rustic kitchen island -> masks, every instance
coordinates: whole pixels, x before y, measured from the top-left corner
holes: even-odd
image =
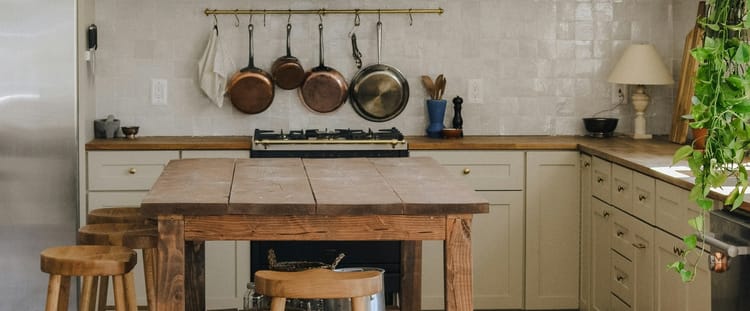
[[[352,158],[348,159],[192,159],[171,161],[141,204],[144,214],[158,220],[159,240],[157,310],[203,310],[202,241],[213,240],[399,240],[404,241],[443,240],[445,251],[445,295],[446,310],[473,310],[472,297],[471,222],[473,213],[488,213],[488,202],[462,183],[452,180],[435,160],[427,158]]]

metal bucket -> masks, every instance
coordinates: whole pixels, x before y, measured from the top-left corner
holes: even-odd
[[[386,307],[385,305],[384,288],[384,284],[381,291],[370,296],[365,307],[364,311],[385,311]],[[325,311],[351,311],[351,299],[324,299]],[[383,269],[371,267],[351,267],[349,268],[342,268],[334,269],[334,271],[341,272],[351,272],[374,271],[379,271],[382,275],[386,271]]]

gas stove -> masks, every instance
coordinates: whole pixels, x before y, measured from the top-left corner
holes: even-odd
[[[407,143],[402,133],[395,128],[375,130],[347,129],[321,130],[317,129],[297,130],[271,130],[255,129],[253,140],[253,147],[250,153],[250,157],[290,157],[313,158],[358,157],[408,157]]]

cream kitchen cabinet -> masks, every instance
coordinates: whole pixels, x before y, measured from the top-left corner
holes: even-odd
[[[579,153],[567,151],[528,151],[526,155],[526,228],[525,308],[530,309],[577,309],[579,298],[579,254],[580,232],[580,183],[579,179],[580,169]]]
[[[681,239],[677,238],[672,235],[657,229],[655,233],[655,292],[655,305],[654,310],[661,311],[699,311],[711,310],[711,275],[708,269],[708,254],[704,253],[698,262],[695,280],[689,283],[683,283],[678,275],[672,270],[666,267],[680,258],[679,254],[684,251],[684,245]]]
[[[580,154],[580,161],[581,168],[580,179],[580,195],[581,201],[580,216],[581,230],[580,237],[581,241],[580,246],[580,264],[579,311],[590,311],[591,271],[591,261],[592,255],[591,246],[591,238],[592,234],[591,223],[591,187],[592,165],[592,156],[585,154]]]
[[[610,237],[612,267],[610,277],[612,294],[629,306],[629,310],[638,311],[644,311],[653,310],[654,302],[654,253],[655,249],[654,236],[654,227],[616,208],[611,210],[612,214]]]
[[[173,159],[211,157],[246,158],[248,155],[246,150],[165,150],[161,151],[87,151],[87,202],[86,211],[97,208],[103,208],[120,206],[137,207],[169,161]],[[242,297],[250,277],[249,265],[249,242],[213,241],[206,243],[206,304],[209,309],[228,308],[235,308],[242,305]],[[145,291],[143,287],[141,265],[137,265],[136,270],[136,290],[139,305],[145,305]]]
[[[429,156],[435,159],[457,178],[464,178],[490,202],[490,213],[474,215],[472,229],[472,240],[474,309],[523,309],[524,247],[524,201],[523,193],[524,167],[524,153],[515,151],[410,151],[412,157]],[[422,308],[426,310],[443,309],[443,252],[442,241],[424,241],[423,246],[422,291]]]
[[[590,238],[591,242],[591,257],[589,260],[591,267],[589,303],[590,301],[589,310],[602,311],[606,311],[611,309],[611,289],[610,273],[611,269],[611,244],[610,240],[612,207],[599,199],[594,197],[590,197],[591,205],[591,233]]]

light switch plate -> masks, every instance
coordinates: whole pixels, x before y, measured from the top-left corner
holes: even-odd
[[[151,79],[151,104],[154,105],[166,106],[168,102],[168,83],[166,79]]]
[[[482,85],[482,79],[469,79],[468,82],[468,102],[471,103],[478,103],[476,104],[482,103],[483,94]]]

